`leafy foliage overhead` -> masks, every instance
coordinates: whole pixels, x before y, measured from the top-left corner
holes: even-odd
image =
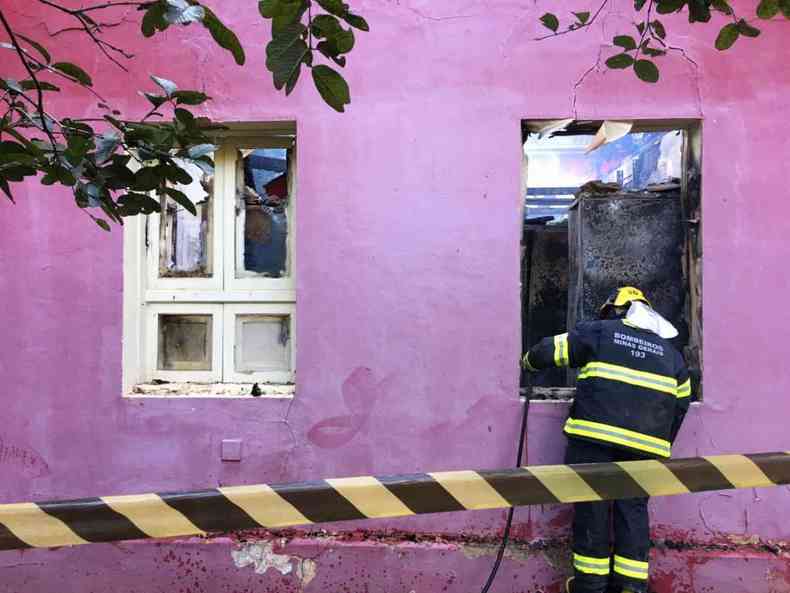
[[[112,222],[122,224],[124,217],[159,212],[165,200],[174,200],[193,213],[196,207],[174,186],[192,181],[187,170],[197,166],[209,174],[212,170],[212,133],[219,128],[205,118],[195,117],[191,109],[211,100],[204,91],[181,89],[171,80],[151,74],[152,86],[139,94],[150,110],[142,119],[130,120],[104,100],[85,67],[59,58],[57,49],[21,33],[7,17],[8,10],[0,7],[0,28],[4,33],[0,48],[17,61],[22,77],[0,77],[0,97],[5,109],[0,120],[0,191],[13,201],[13,184],[37,177],[45,185],[59,184],[70,189],[78,206],[106,231]],[[341,73],[357,43],[357,34],[371,30],[366,20],[341,0],[261,0],[249,13],[270,23],[271,35],[265,49],[266,65],[276,89],[290,95],[296,87],[305,68],[309,70],[318,95],[333,109],[342,113],[351,102],[351,89]],[[241,67],[248,57],[238,35],[200,0],[98,0],[94,3],[76,3],[69,0],[28,0],[47,8],[43,16],[59,14],[70,20],[70,26],[50,34],[53,39],[66,32],[74,33],[117,67],[125,70],[133,55],[112,41],[113,28],[129,19],[127,12],[138,15],[141,35],[149,39],[173,27],[201,29]],[[659,59],[671,50],[666,23],[674,13],[686,13],[690,23],[723,22],[714,46],[724,52],[742,39],[758,37],[761,30],[724,0],[619,0],[632,3],[639,18],[634,30],[613,36],[612,45],[620,51],[605,60],[608,68],[628,70],[647,83],[660,81]],[[56,114],[49,108],[51,95],[76,86],[93,93],[103,116],[89,119]],[[570,13],[571,21],[563,27],[558,16],[549,12],[539,18],[551,38],[589,28],[613,0],[599,0],[596,9]],[[761,0],[755,3],[754,16],[759,19],[790,18],[790,0]],[[242,2],[215,2],[214,6],[237,8]]]
[[[660,72],[656,59],[666,55],[669,50],[678,49],[669,45],[667,41],[667,30],[660,16],[686,12],[690,23],[710,23],[718,12],[727,20],[721,27],[715,42],[716,49],[723,51],[731,48],[740,37],[754,38],[760,35],[760,29],[747,19],[736,14],[735,10],[727,0],[633,0],[634,9],[641,19],[635,24],[635,31],[614,35],[612,45],[621,51],[608,58],[605,63],[611,69],[632,69],[636,76],[645,82],[654,83],[660,80]],[[574,12],[572,21],[564,28],[560,28],[560,20],[554,13],[545,13],[539,21],[552,32],[541,39],[559,36],[586,28],[593,24],[606,6],[615,0],[604,0],[593,15],[589,12]],[[772,19],[781,13],[785,18],[790,19],[790,0],[762,0],[756,4],[754,17],[764,20]]]
[[[205,118],[196,117],[190,109],[211,100],[203,91],[180,89],[174,81],[151,74],[152,87],[139,94],[151,108],[143,118],[131,122],[101,98],[89,73],[79,64],[57,59],[57,51],[17,31],[0,7],[0,24],[8,40],[0,41],[0,49],[13,53],[27,75],[22,79],[0,78],[0,90],[5,109],[0,125],[0,190],[13,202],[12,185],[37,176],[42,184],[69,186],[77,203],[102,229],[111,230],[110,222],[122,224],[124,217],[159,212],[165,200],[173,200],[193,213],[197,210],[188,197],[174,186],[192,182],[187,165],[191,163],[209,174],[213,172],[211,133],[219,128]],[[310,68],[317,92],[329,106],[342,113],[351,101],[349,86],[337,68],[344,68],[355,43],[355,31],[369,31],[368,22],[339,0],[261,0],[258,4],[259,17],[271,23],[271,38],[266,48],[266,66],[271,73],[275,88],[289,94],[294,90],[303,68]],[[210,8],[195,0],[163,0],[143,1],[113,0],[73,9],[66,1],[34,0],[74,21],[65,31],[82,33],[106,58],[124,70],[132,55],[109,39],[112,28],[123,21],[108,22],[99,15],[136,8],[143,38],[150,38],[175,26],[202,26],[218,46],[226,50],[239,67],[246,63],[246,53],[238,37]],[[86,88],[96,96],[103,117],[86,119],[55,115],[49,108],[48,94],[61,92],[63,84]]]

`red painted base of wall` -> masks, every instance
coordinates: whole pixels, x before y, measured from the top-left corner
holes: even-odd
[[[0,552],[0,593],[353,593],[471,593],[481,588],[493,561],[496,547],[489,543],[465,544],[439,540],[412,542],[378,538],[358,540],[322,537],[312,538],[253,540],[241,542],[226,538],[198,540],[93,545],[67,549]],[[790,591],[790,556],[746,547],[727,551],[697,548],[681,550],[655,549],[651,560],[652,590],[657,593],[785,593]],[[493,589],[494,593],[559,593],[569,569],[566,546],[559,542],[552,544],[538,543],[512,545]]]

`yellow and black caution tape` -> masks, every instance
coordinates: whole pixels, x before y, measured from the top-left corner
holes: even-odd
[[[258,528],[280,528],[314,523],[404,516],[429,513],[500,508],[549,503],[565,503],[651,496],[663,496],[714,490],[776,486],[790,483],[790,453],[741,454],[670,460],[654,460],[576,465],[538,466],[492,471],[457,471],[378,477],[369,476],[287,484],[228,487],[192,492],[115,496],[55,502],[0,504],[0,550],[34,547],[53,547],[135,539],[186,536]]]

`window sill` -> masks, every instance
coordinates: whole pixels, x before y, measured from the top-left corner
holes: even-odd
[[[294,384],[284,385],[276,385],[258,384],[261,394],[255,396],[251,394],[254,384],[248,383],[211,383],[170,382],[166,383],[147,383],[135,385],[130,392],[124,395],[125,398],[138,399],[156,398],[161,399],[169,398],[218,399],[292,399],[296,390]]]

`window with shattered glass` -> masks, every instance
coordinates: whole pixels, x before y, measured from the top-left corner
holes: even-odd
[[[596,278],[602,286],[640,283],[657,293],[657,299],[678,326],[683,343],[678,343],[699,383],[701,379],[701,244],[698,238],[701,218],[699,184],[701,137],[699,122],[674,120],[665,122],[538,120],[522,122],[523,152],[523,222],[521,279],[522,293],[522,348],[524,352],[544,337],[565,332],[578,317],[578,299],[591,298],[589,294],[579,296],[582,289],[590,293],[590,286],[579,287],[580,267],[594,262],[606,277]],[[574,373],[559,369],[551,369],[529,376],[522,372],[522,391],[531,391],[533,399],[567,399],[573,396]],[[660,282],[644,268],[659,243],[671,259],[663,268],[677,270],[677,275]],[[598,219],[583,232],[604,233],[593,237],[577,231],[578,216],[572,222],[569,236],[569,217],[581,209],[581,200],[596,200]],[[665,297],[667,282],[682,299]],[[676,246],[665,244],[669,236],[676,237]],[[660,206],[678,203],[678,209]]]
[[[236,154],[236,239],[237,251],[236,272],[237,278],[250,277],[280,278],[289,275],[289,183],[288,174],[289,151],[284,149],[239,148]]]
[[[161,277],[206,277],[212,275],[211,230],[211,215],[213,188],[213,176],[192,163],[179,163],[192,176],[193,180],[189,185],[178,184],[174,187],[185,194],[193,203],[197,211],[197,217],[170,198],[164,198],[160,226],[160,266],[159,271]]]
[[[183,385],[188,395],[195,384],[225,386],[222,393],[287,395],[295,380],[295,339],[294,216],[296,156],[295,123],[275,122],[262,125],[231,126],[216,139],[211,165],[205,162],[177,161],[193,180],[172,186],[193,201],[196,215],[169,198],[163,199],[161,212],[125,225],[125,256],[130,267],[125,267],[124,384],[125,394],[173,394],[173,385]]]

